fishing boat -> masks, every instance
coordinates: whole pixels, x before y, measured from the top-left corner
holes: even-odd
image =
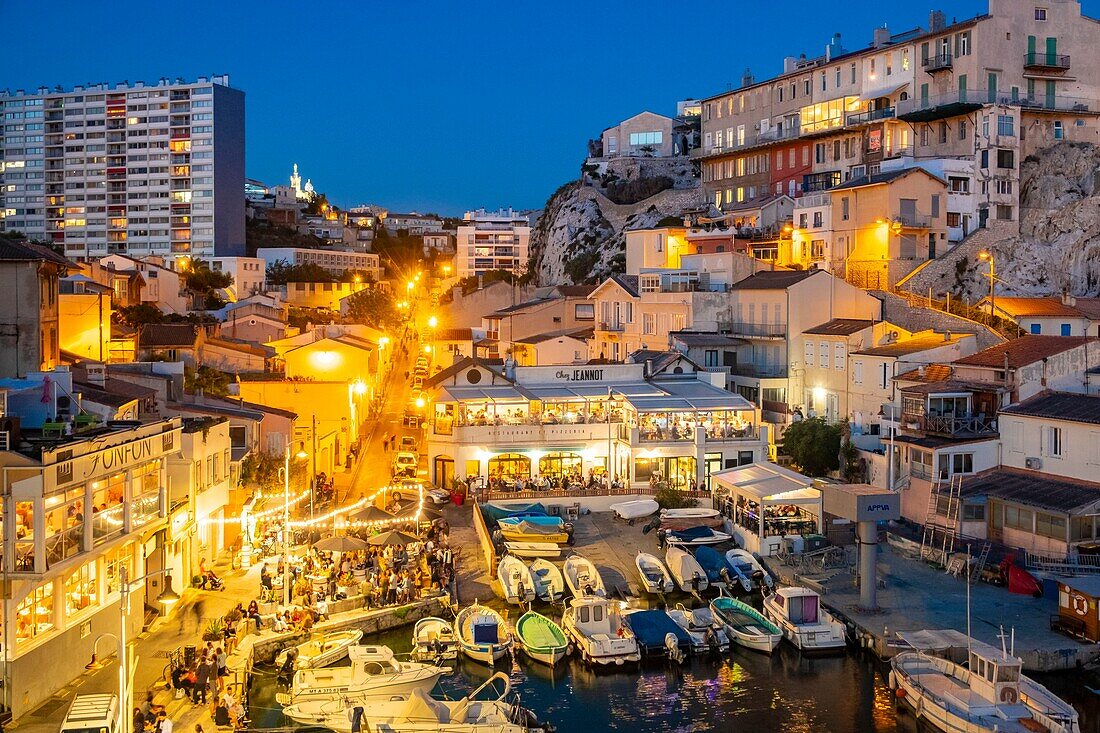
[[[562,628],[551,619],[536,612],[528,611],[521,616],[516,624],[516,636],[519,648],[533,660],[552,666],[567,656],[570,650],[570,644]]]
[[[688,529],[680,530],[668,530],[665,535],[665,542],[670,545],[693,546],[698,546],[723,543],[732,540],[731,535],[708,527],[697,526]]]
[[[667,549],[665,560],[670,573],[678,586],[685,592],[701,592],[707,589],[708,583],[706,572],[695,558],[688,552],[678,547],[671,546]]]
[[[564,578],[560,570],[552,563],[545,559],[537,559],[529,565],[529,569],[535,585],[535,593],[539,599],[549,602],[556,602],[563,597],[565,590]]]
[[[659,505],[655,500],[649,499],[641,499],[611,504],[610,508],[618,518],[628,521],[631,525],[636,520],[645,518],[657,513],[659,509]]]
[[[663,562],[657,557],[648,553],[640,552],[636,554],[635,562],[643,588],[648,592],[658,594],[671,592],[675,590],[674,582]]]
[[[1004,648],[1004,638],[1002,633],[1002,649],[977,641],[969,640],[968,662],[966,666],[918,651],[898,653],[891,661],[890,683],[899,701],[910,707],[918,718],[922,718],[936,729],[950,733],[1025,733],[1041,731],[1049,733],[1079,733],[1080,727],[1077,711],[1042,685],[1022,674],[1022,660]]]
[[[678,520],[683,519],[707,519],[719,517],[720,513],[717,509],[702,507],[686,507],[682,508],[672,508],[662,510],[660,514],[662,520],[667,519],[674,519]]]
[[[742,580],[742,586],[751,591],[754,588],[761,588],[774,589],[774,581],[762,564],[753,554],[744,549],[736,548],[726,551],[725,556],[726,560]],[[744,585],[747,580],[748,586]]]
[[[565,582],[573,596],[579,598],[586,595],[606,596],[606,589],[602,579],[595,565],[581,555],[573,555],[564,563],[563,572]]]
[[[499,531],[504,541],[565,544],[571,542],[571,535],[566,529],[566,525],[562,524],[560,518],[552,517],[547,517],[543,519],[554,519],[558,520],[556,524],[537,522],[538,517],[524,517],[526,518],[503,519],[499,520]]]
[[[682,604],[677,604],[675,608],[667,611],[668,616],[688,635],[691,640],[692,651],[698,653],[710,651],[724,651],[729,649],[730,640],[724,629],[715,627],[713,618],[708,608],[692,610],[687,608]]]
[[[356,701],[308,701],[286,707],[282,711],[287,718],[308,727],[320,726],[339,733],[350,733],[354,730],[372,733],[511,733],[550,733],[552,728],[539,722],[533,712],[521,706],[514,695],[510,701],[511,687],[507,676],[498,672],[468,696],[458,700],[437,700],[420,689],[406,694],[373,699],[368,702]],[[478,698],[489,687],[493,693],[487,700]]]
[[[460,650],[467,656],[476,661],[491,665],[508,654],[513,646],[513,638],[503,617],[492,609],[481,605],[475,600],[474,604],[461,610],[456,617],[455,626]]]
[[[397,661],[390,647],[369,645],[363,646],[356,645],[349,648],[350,666],[300,670],[295,673],[288,692],[276,694],[278,701],[284,705],[294,704],[308,700],[338,700],[342,698],[357,698],[409,693],[414,690],[431,691],[439,678],[450,670],[436,665]]]
[[[518,558],[506,555],[499,560],[497,571],[497,576],[500,583],[505,600],[509,603],[522,606],[533,601],[536,597],[535,590],[536,585],[527,566]]]
[[[536,558],[556,558],[560,557],[564,550],[563,546],[549,542],[516,542],[506,541],[504,544],[508,553],[517,557]]]
[[[830,653],[843,651],[846,645],[845,627],[822,607],[819,594],[808,588],[793,586],[779,589],[774,593],[764,598],[763,605],[765,614],[780,630],[785,638],[804,653]]]
[[[275,657],[275,664],[282,668],[290,655],[294,654],[294,666],[296,670],[324,667],[335,663],[347,656],[349,648],[360,641],[363,635],[362,630],[355,629],[323,634],[316,634],[302,644],[284,649]]]
[[[666,657],[681,664],[692,649],[692,640],[689,634],[674,621],[664,609],[648,609],[646,610],[627,610],[624,615],[625,622],[633,632],[641,655],[646,658],[655,657]]]
[[[727,561],[724,555],[710,546],[705,545],[695,548],[694,556],[706,573],[709,584],[714,587],[725,588],[740,585],[746,590],[751,590],[751,582],[743,585],[739,573]]]
[[[458,650],[458,642],[451,623],[443,619],[435,617],[428,617],[420,620],[415,624],[412,639],[413,648],[411,654],[411,658],[416,661],[451,660],[457,658]]]
[[[574,598],[565,612],[562,625],[567,635],[574,643],[584,659],[589,663],[604,666],[613,665],[620,666],[627,663],[640,661],[641,657],[636,638],[624,621],[618,604],[600,596],[588,595]]]
[[[721,596],[711,601],[709,607],[716,622],[722,625],[734,643],[747,649],[771,654],[783,638],[781,630],[754,608],[736,599]]]

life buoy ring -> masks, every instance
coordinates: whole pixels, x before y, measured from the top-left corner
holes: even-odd
[[[1084,617],[1088,612],[1088,600],[1082,595],[1075,593],[1071,595],[1071,606],[1074,612],[1079,615]]]
[[[1012,687],[1003,687],[1000,692],[1000,700],[1005,703],[1012,704],[1016,703],[1018,699],[1018,694],[1016,689]]]

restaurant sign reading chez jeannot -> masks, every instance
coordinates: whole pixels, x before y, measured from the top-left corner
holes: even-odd
[[[97,476],[127,469],[175,450],[177,430],[171,430],[166,432],[80,456],[57,464],[56,469],[55,485],[59,486],[77,481],[84,481]]]
[[[604,377],[604,369],[600,368],[578,368],[570,370],[566,369],[558,370],[555,376],[560,380],[572,382],[589,382],[602,381]]]

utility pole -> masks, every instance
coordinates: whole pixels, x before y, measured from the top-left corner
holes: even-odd
[[[284,454],[284,486],[283,539],[283,607],[289,607],[290,593],[290,576],[289,559],[290,537],[289,510],[290,504],[289,489],[290,445],[288,441]]]
[[[317,475],[317,448],[318,444],[317,439],[317,418],[315,412],[312,416],[312,471],[313,477],[311,483],[312,488],[310,500],[310,511],[311,523],[314,518],[314,506],[313,495],[316,489]]]

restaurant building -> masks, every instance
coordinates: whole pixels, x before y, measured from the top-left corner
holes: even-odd
[[[758,409],[746,399],[721,388],[726,374],[708,371],[676,352],[644,352],[637,355],[638,363],[537,366],[498,365],[474,358],[463,359],[433,377],[427,384],[431,397],[427,434],[430,478],[439,486],[448,486],[454,478],[482,477],[511,488],[567,479],[572,483],[604,477],[610,465],[612,478],[637,489],[661,480],[679,488],[708,487],[711,473],[767,459],[769,442],[767,428],[760,425]]]
[[[3,705],[18,719],[84,672],[101,636],[120,634],[120,578],[124,568],[132,579],[166,567],[167,461],[181,450],[181,424],[178,417],[150,422],[125,421],[76,427],[71,433],[59,420],[39,422],[29,413],[18,412],[24,423],[1,452],[3,529],[2,554],[4,582],[0,599],[2,617]],[[126,620],[131,637],[141,631],[147,606],[155,608],[167,582],[159,575],[132,589],[131,614]],[[35,402],[45,391],[44,407],[55,411],[62,395],[50,386],[64,380],[59,376],[33,388]],[[97,646],[100,656],[109,655],[118,647],[113,638]],[[181,592],[190,578],[174,577],[174,588]],[[38,422],[40,431],[26,426]]]

